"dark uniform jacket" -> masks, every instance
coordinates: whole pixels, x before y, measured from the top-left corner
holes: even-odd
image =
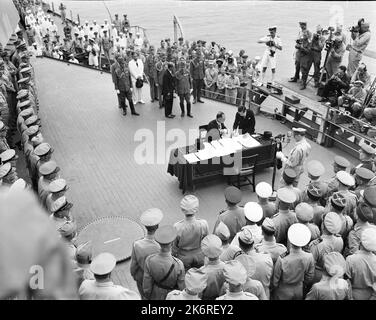
[[[176,81],[176,88],[178,95],[182,95],[190,93],[190,90],[192,86],[191,83],[191,78],[189,72],[186,70],[184,70],[183,73],[181,71],[177,71],[175,75]]]
[[[204,79],[205,75],[205,68],[203,60],[199,59],[201,60],[194,60],[190,62],[190,72],[192,79],[196,80],[200,79]]]
[[[124,66],[124,68],[122,68],[119,64],[115,64],[113,68],[112,69],[112,73],[113,81],[115,86],[115,90],[125,91],[129,91],[132,86],[131,77],[128,67]]]
[[[238,113],[236,113],[235,120],[233,126],[234,130],[238,128],[241,129],[242,134],[249,133],[249,134],[253,134],[254,133],[255,123],[255,118],[254,114],[252,110],[246,110],[246,114],[244,118]]]
[[[165,95],[171,94],[171,96],[172,96],[174,89],[174,78],[171,73],[167,70],[166,71],[163,76],[163,83],[162,90],[162,94]]]
[[[145,74],[150,78],[154,78],[152,79],[157,80],[156,71],[156,58],[154,54],[149,54],[147,58],[146,57],[145,68]]]

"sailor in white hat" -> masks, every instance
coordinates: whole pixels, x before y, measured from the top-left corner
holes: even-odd
[[[79,289],[79,295],[81,300],[140,300],[140,296],[135,292],[124,287],[114,284],[111,280],[111,273],[116,265],[116,259],[114,255],[110,253],[104,252],[96,256],[90,264],[90,270],[94,273],[95,280],[84,280]]]
[[[258,202],[257,202],[261,207],[263,211],[263,216],[264,218],[269,217],[269,218],[273,216],[274,215],[276,211],[276,207],[274,202],[270,202],[268,198],[272,196],[273,192],[271,185],[266,182],[261,182],[256,185],[256,190],[255,190],[258,197]]]
[[[165,300],[168,293],[176,289],[183,290],[184,286],[184,280],[185,272],[183,262],[179,259],[172,256],[171,251],[172,244],[175,240],[177,236],[176,229],[171,225],[165,225],[160,227],[159,227],[155,233],[155,241],[158,242],[161,248],[159,252],[148,256],[145,261],[144,266],[143,291],[146,299],[153,300]]]
[[[217,298],[216,300],[259,300],[256,296],[251,293],[243,291],[243,286],[246,282],[248,277],[247,272],[243,265],[239,261],[233,260],[225,263],[224,272],[225,279],[228,284],[229,288],[227,292],[223,295]]]
[[[201,300],[199,294],[205,289],[207,285],[208,277],[207,273],[201,268],[200,269],[196,268],[192,268],[187,271],[185,278],[185,289],[181,291],[179,290],[174,290],[167,294],[166,300]]]
[[[321,278],[320,282],[314,284],[304,300],[352,300],[351,288],[348,282],[342,278],[346,270],[346,262],[344,258],[341,253],[337,252],[331,252],[324,255],[324,267],[325,271]]]
[[[173,247],[173,251],[176,255],[184,264],[186,270],[192,267],[201,267],[204,263],[204,256],[201,249],[201,242],[203,238],[209,234],[209,229],[207,221],[196,217],[199,210],[199,201],[197,197],[193,195],[186,195],[181,201],[180,206],[181,210],[185,217],[184,219],[174,224],[174,226],[177,231],[177,237]]]
[[[263,216],[263,212],[262,208],[258,203],[254,202],[249,202],[245,204],[244,208],[244,212],[246,219],[246,226],[243,227],[241,231],[236,234],[232,242],[230,243],[233,245],[239,246],[239,241],[238,241],[240,233],[246,228],[250,230],[252,234],[254,239],[254,243],[257,244],[261,242],[263,237],[262,236],[262,232],[261,227],[257,224],[262,220]]]
[[[293,185],[297,188],[300,176],[304,171],[304,164],[306,159],[309,155],[311,150],[311,145],[305,140],[306,129],[302,128],[293,128],[293,135],[296,142],[295,147],[291,151],[287,158],[281,151],[277,152],[277,158],[282,160],[284,164],[284,169],[289,168],[293,169],[296,173],[297,176],[294,181]],[[280,180],[280,186],[284,185],[283,179]]]
[[[346,258],[346,275],[350,282],[351,282],[353,299],[356,300],[368,300],[375,297],[376,269],[376,228],[372,226],[362,231],[359,249],[355,254],[351,255]]]
[[[225,264],[219,258],[222,253],[222,241],[218,236],[214,234],[210,234],[203,239],[201,243],[201,247],[202,251],[205,256],[206,260],[205,265],[201,268],[208,276],[207,284],[201,295],[203,300],[213,300],[221,294],[221,290],[224,283],[223,269]]]
[[[159,226],[159,225],[163,218],[163,214],[161,210],[157,208],[151,208],[142,213],[140,218],[140,222],[144,225],[147,231],[146,236],[142,239],[136,240],[133,244],[131,256],[131,260],[130,271],[133,278],[136,281],[139,292],[142,298],[144,297],[142,283],[143,285],[144,270],[144,266],[145,260],[149,255],[160,252],[160,245],[154,240],[154,235]]]
[[[309,243],[311,236],[310,230],[304,225],[299,223],[295,223],[288,229],[288,238],[291,245],[289,254],[283,257],[279,257],[276,262],[273,275],[274,299],[277,300],[303,300],[303,284],[312,282],[314,275],[314,268],[315,266],[312,254],[301,249]]]

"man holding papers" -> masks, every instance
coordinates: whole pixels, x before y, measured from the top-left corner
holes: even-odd
[[[222,138],[223,135],[227,133],[227,129],[225,125],[224,126],[225,118],[225,114],[221,111],[217,113],[216,118],[215,120],[210,121],[208,125],[206,139],[209,143],[213,140],[217,140],[221,138]]]
[[[255,129],[255,117],[253,111],[249,109],[247,110],[245,106],[239,106],[236,114],[235,119],[233,126],[233,128],[234,132],[237,128],[239,130],[239,134],[243,134],[248,133],[251,135],[254,133]]]

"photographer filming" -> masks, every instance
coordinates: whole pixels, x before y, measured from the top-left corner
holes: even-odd
[[[357,26],[354,26],[350,28],[352,43],[348,45],[346,49],[349,50],[348,71],[350,78],[356,70],[359,64],[362,59],[362,56],[370,41],[371,37],[371,33],[369,29],[369,23],[364,21],[364,19],[360,19]]]
[[[352,116],[356,118],[359,118],[361,114],[363,105],[367,94],[366,90],[363,87],[363,82],[359,80],[356,80],[349,90],[348,93],[343,93],[343,95],[338,97],[338,104],[339,106],[343,106],[350,111]]]
[[[328,58],[326,63],[327,77],[330,78],[338,69],[342,61],[345,51],[345,47],[342,41],[342,37],[335,37],[332,44],[330,50],[329,48]]]
[[[296,39],[296,44],[295,48],[298,49],[299,55],[300,64],[300,68],[302,75],[302,81],[301,85],[300,90],[304,90],[306,87],[307,80],[309,71],[311,67],[313,60],[313,56],[311,48],[311,43],[309,39],[310,35],[308,30],[305,30],[302,34],[302,38],[297,40]]]
[[[317,31],[313,34],[311,46],[312,54],[314,69],[314,83],[315,88],[319,87],[320,71],[322,52],[323,49],[325,45],[325,38],[323,35],[323,30],[321,26],[317,24],[316,30]]]
[[[276,65],[276,50],[282,50],[282,42],[279,36],[276,35],[277,27],[273,26],[268,28],[270,34],[266,36],[259,39],[257,43],[265,43],[267,47],[265,51],[261,62],[262,70],[262,83],[264,83],[265,78],[265,74],[269,63],[271,68],[272,74],[272,83],[275,79]]]
[[[332,75],[331,77],[325,85],[323,89],[322,98],[319,102],[327,102],[329,97],[329,95],[334,93],[337,97],[341,95],[342,95],[341,89],[347,91],[349,87],[350,80],[346,73],[346,67],[342,65],[338,67],[338,72]]]

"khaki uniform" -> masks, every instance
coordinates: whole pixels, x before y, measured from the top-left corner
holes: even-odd
[[[311,252],[315,261],[315,273],[314,277],[313,282],[316,282],[320,281],[324,268],[324,263],[323,258],[325,254],[332,252],[337,252],[341,253],[343,249],[344,242],[340,236],[330,235],[324,235],[319,238],[311,242],[308,247],[310,252]]]
[[[276,207],[275,203],[270,202],[266,200],[265,202],[261,202],[259,199],[258,204],[262,207],[263,211],[263,217],[266,218],[266,217],[270,218],[274,215],[276,211]]]
[[[144,269],[145,260],[149,255],[153,254],[158,253],[160,249],[160,246],[154,239],[147,237],[136,241],[133,244],[131,256],[131,260],[130,271],[133,278],[136,282],[141,297],[144,297],[143,289],[143,285]]]
[[[49,184],[54,180],[60,178],[57,176],[52,180],[48,180],[41,176],[38,181],[38,195],[43,206],[45,206],[45,202],[47,197],[49,193]]]
[[[351,283],[352,287],[352,294],[354,300],[368,300],[372,297],[374,299],[376,295],[373,289],[376,282],[376,255],[372,253],[362,250],[358,250],[355,254],[351,255],[346,258],[346,274]]]
[[[79,295],[81,300],[140,300],[139,295],[135,292],[126,288],[114,284],[110,281],[102,282],[98,282],[95,280],[84,280],[81,285],[79,289]]]
[[[303,285],[312,282],[314,275],[314,259],[311,253],[308,253],[301,250],[292,250],[289,254],[283,258],[279,257],[276,262],[273,277],[274,296],[275,300],[303,300]]]
[[[359,250],[359,246],[361,241],[361,235],[362,231],[370,227],[371,225],[367,222],[358,221],[354,226],[354,228],[350,231],[348,236],[347,239],[347,246],[345,250],[345,256],[351,255],[355,253],[355,252]]]
[[[292,204],[290,206],[290,210],[295,210],[295,207],[300,203],[303,201],[303,195],[302,191],[298,188],[293,186],[294,185],[286,185],[283,187],[291,190],[295,193],[296,197],[296,201]],[[275,202],[275,206],[277,210],[279,207],[279,199],[277,198]]]
[[[231,292],[227,291],[226,294],[223,295],[217,298],[216,300],[258,300],[258,298],[256,296],[251,293],[242,291],[240,292]]]
[[[220,213],[214,228],[214,231],[221,220],[228,228],[230,232],[230,236],[229,241],[231,242],[236,234],[246,225],[246,221],[244,213],[244,209],[237,206],[233,208],[231,208]]]
[[[243,286],[243,290],[244,292],[248,292],[254,295],[260,300],[266,300],[270,299],[266,296],[265,290],[261,282],[260,281],[249,278],[248,278],[246,283]]]
[[[277,242],[279,243],[286,244],[287,242],[287,232],[290,226],[298,221],[296,217],[296,215],[294,211],[286,210],[280,210],[279,212],[272,217],[272,219],[274,223],[276,232],[275,233],[275,237]]]
[[[326,211],[325,212],[325,208],[320,205],[319,206],[317,202],[315,203],[308,203],[312,206],[314,213],[313,221],[319,228],[321,227],[322,219],[322,218]]]
[[[287,248],[282,244],[278,243],[274,240],[275,241],[267,241],[263,240],[260,244],[255,245],[254,249],[255,247],[256,252],[263,253],[269,253],[272,259],[274,265],[279,256],[284,254],[287,252]]]
[[[181,290],[173,290],[167,294],[166,300],[202,300],[197,296],[199,295],[192,295],[188,294],[185,290],[179,291]]]
[[[339,183],[338,178],[337,180],[336,175],[335,175],[327,182],[328,188],[327,197],[331,196],[333,193],[338,191]]]
[[[208,276],[207,285],[201,296],[203,300],[214,300],[220,296],[222,287],[225,282],[225,278],[223,273],[225,264],[223,261],[209,261],[206,265],[201,268]]]
[[[10,149],[9,144],[7,142],[6,138],[0,138],[0,153],[1,153],[9,149]]]
[[[358,200],[356,195],[355,193],[348,190],[344,190],[339,192],[342,193],[346,199],[346,206],[343,211],[342,213],[345,215],[347,215],[352,218],[354,218],[354,213],[356,209]]]
[[[247,229],[251,232],[254,239],[254,244],[257,244],[261,242],[263,238],[262,231],[261,227],[256,224],[252,225],[247,225],[242,228],[242,230]],[[242,231],[241,231],[237,233],[231,243],[233,245],[239,246],[239,236]]]
[[[173,250],[174,254],[182,261],[186,269],[193,267],[201,267],[204,263],[204,256],[201,249],[201,240],[209,234],[209,229],[207,221],[202,219],[198,219],[194,217],[189,217],[191,218],[186,218],[174,224],[174,226],[177,231],[177,236],[173,244]]]
[[[305,300],[351,300],[351,289],[347,281],[343,279],[337,279],[335,280],[332,278],[324,275],[320,282],[314,284],[311,289],[307,295]]]
[[[317,225],[316,225],[312,223],[305,223],[305,224],[309,229],[311,233],[311,237],[310,241],[312,241],[320,237],[321,233]]]
[[[181,260],[173,257],[170,253],[161,252],[159,253],[150,255],[146,258],[145,262],[143,284],[143,289],[145,297],[150,300],[165,300],[168,293],[176,289],[184,289],[184,279],[185,275],[184,266]]]
[[[220,260],[224,262],[232,260],[235,258],[236,253],[240,251],[240,249],[238,246],[230,244],[229,244],[225,246],[222,246],[222,250],[223,250],[220,256]]]

